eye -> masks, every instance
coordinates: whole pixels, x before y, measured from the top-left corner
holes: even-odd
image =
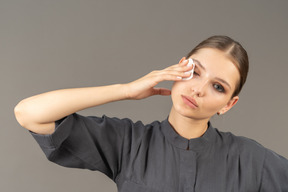
[[[198,73],[194,70],[193,76],[199,76],[199,73]]]
[[[219,84],[213,84],[213,88],[214,87],[216,91],[223,93],[225,92],[225,90],[223,86]]]
[[[197,66],[196,64],[193,74],[193,76],[199,76],[200,74],[199,69],[198,71]]]

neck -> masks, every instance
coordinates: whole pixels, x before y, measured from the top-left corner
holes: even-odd
[[[187,139],[191,139],[201,137],[206,131],[208,127],[208,120],[210,119],[196,120],[179,114],[172,108],[170,112],[168,120],[169,122],[178,134]]]

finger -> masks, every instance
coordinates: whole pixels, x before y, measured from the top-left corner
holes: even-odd
[[[176,67],[183,66],[187,65],[189,61],[187,60],[182,60],[184,61],[180,60],[181,62],[178,63],[170,66],[166,68]]]
[[[168,70],[158,73],[164,75],[168,75],[182,77],[186,77],[190,75],[191,75],[191,73],[189,69],[188,67],[186,70],[178,70],[180,71],[174,70]]]
[[[188,63],[187,63],[183,65],[181,64],[182,65],[178,64],[165,68],[164,70],[169,71],[167,70],[182,71],[188,71],[192,69],[194,67],[192,66],[188,66]]]
[[[187,65],[189,61],[185,59],[183,60],[181,59],[179,63],[181,65]]]
[[[183,79],[183,78],[187,78],[192,74],[189,72],[185,72],[169,71],[165,71],[157,74],[155,74],[154,79],[155,77],[155,82],[160,83],[158,82],[165,81],[179,81]]]
[[[171,95],[171,90],[164,88],[154,88],[153,92],[154,90],[154,95],[159,95],[166,96]]]
[[[186,60],[186,57],[182,57],[180,61],[178,62],[181,63],[185,60]]]

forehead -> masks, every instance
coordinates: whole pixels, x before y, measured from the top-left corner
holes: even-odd
[[[239,71],[235,64],[233,62],[228,56],[225,52],[216,49],[210,48],[204,48],[199,50],[194,54],[189,58],[191,58],[197,60],[198,60],[205,69],[205,74],[210,77],[213,78],[220,78],[224,80],[229,83],[231,87],[232,87],[234,91],[240,79],[240,76]]]

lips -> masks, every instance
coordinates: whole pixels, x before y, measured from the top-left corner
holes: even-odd
[[[184,102],[186,104],[190,107],[196,109],[194,108],[198,108],[198,105],[195,99],[191,97],[187,96],[181,95]]]

